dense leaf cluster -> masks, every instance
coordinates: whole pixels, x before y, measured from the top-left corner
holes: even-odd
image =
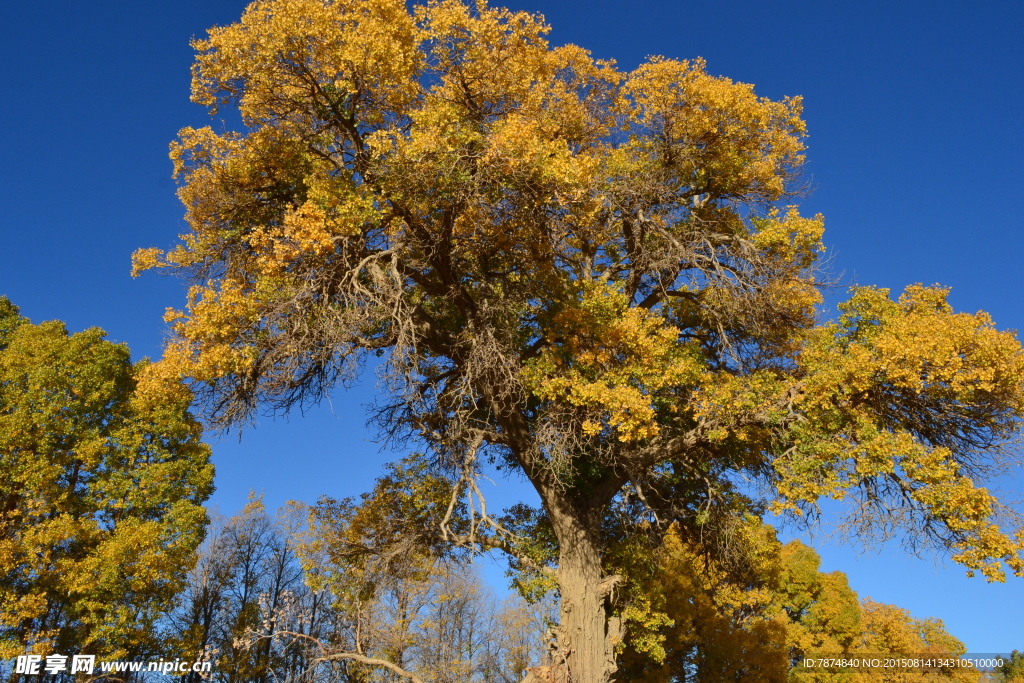
[[[212,492],[213,471],[208,447],[200,442],[201,428],[188,412],[192,394],[178,383],[163,383],[150,376],[147,362],[131,363],[127,347],[107,341],[97,327],[70,336],[60,321],[30,324],[6,298],[0,297],[0,608],[0,659],[29,652],[91,654],[113,659],[160,654],[157,620],[180,590],[208,521],[203,504]],[[138,386],[149,382],[149,390],[143,395]]]

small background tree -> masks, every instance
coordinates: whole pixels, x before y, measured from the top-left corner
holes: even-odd
[[[298,681],[352,683],[385,683],[409,678],[432,683],[514,683],[542,659],[542,621],[536,611],[517,598],[496,599],[486,590],[469,558],[433,554],[409,543],[395,527],[409,529],[409,521],[402,516],[416,511],[395,503],[393,496],[406,494],[401,502],[412,503],[411,491],[422,490],[423,482],[414,479],[424,471],[404,464],[395,466],[361,502],[325,499],[307,510],[297,504],[272,519],[256,499],[239,514],[215,525],[176,609],[168,615],[170,642],[185,658],[213,661],[212,677],[224,683],[259,681]],[[447,499],[434,499],[443,515]],[[426,488],[444,483],[427,479]]]

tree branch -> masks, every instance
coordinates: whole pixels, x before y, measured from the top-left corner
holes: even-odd
[[[313,659],[313,664],[323,663],[335,661],[354,661],[371,666],[384,668],[403,678],[407,679],[415,683],[426,683],[423,679],[411,672],[387,660],[367,656],[357,652],[342,651],[327,653]],[[310,641],[322,650],[326,652],[323,642],[316,638],[306,634],[290,631],[279,631],[274,635],[291,637],[295,641],[301,640]]]
[[[425,683],[425,681],[418,676],[389,661],[377,658],[366,656],[351,652],[340,652],[313,659],[314,664],[315,663],[345,660],[354,661],[371,666],[379,667],[387,669],[401,677],[409,680],[413,683]]]

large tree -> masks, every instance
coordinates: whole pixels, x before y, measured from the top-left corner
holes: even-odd
[[[857,530],[909,528],[915,542],[951,549],[956,560],[995,579],[1004,563],[1020,573],[1022,539],[1006,526],[996,499],[978,484],[1016,432],[1024,410],[1024,357],[1014,336],[996,330],[987,316],[953,313],[943,289],[914,286],[894,301],[884,289],[857,289],[834,324],[818,324],[822,219],[801,217],[795,207],[805,134],[798,98],[773,102],[755,95],[752,86],[709,75],[703,63],[654,58],[628,74],[574,46],[552,47],[540,16],[445,0],[409,9],[402,0],[259,0],[236,22],[197,40],[192,99],[213,109],[238,106],[242,130],[184,129],[171,149],[191,230],[173,250],[144,249],[136,254],[136,268],[167,267],[194,279],[186,311],[169,313],[175,334],[160,365],[170,377],[192,377],[214,424],[243,424],[260,407],[281,411],[319,398],[354,375],[365,357],[382,356],[386,388],[373,416],[387,436],[418,441],[451,477],[470,519],[442,518],[440,533],[452,542],[507,550],[525,568],[554,582],[561,600],[553,675],[559,680],[595,683],[612,679],[626,618],[639,618],[628,586],[650,544],[673,522],[708,531],[729,527],[716,516],[736,514],[735,480],[760,482],[777,510],[805,515],[822,495],[849,500]],[[520,474],[536,488],[543,509],[513,516],[549,530],[557,550],[551,561],[487,512],[474,481],[489,465]]]
[[[181,383],[161,381],[146,361],[132,364],[127,346],[107,341],[98,327],[70,335],[59,320],[31,325],[5,297],[0,297],[0,614],[0,659],[22,654],[93,654],[113,659],[161,654],[156,621],[182,586],[208,522],[203,504],[212,491],[213,468],[209,461],[209,448],[200,442],[201,425],[187,412],[193,396]]]

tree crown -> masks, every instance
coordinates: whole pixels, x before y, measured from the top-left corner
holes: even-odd
[[[534,485],[543,503],[542,518],[557,546],[558,583],[567,624],[602,603],[610,613],[630,542],[657,539],[676,521],[695,529],[720,529],[750,502],[733,491],[737,478],[763,482],[777,510],[806,513],[822,495],[852,500],[856,531],[910,526],[912,542],[952,549],[956,560],[997,580],[1005,566],[1024,574],[1023,539],[982,481],[1016,433],[1024,412],[1024,355],[1013,334],[997,331],[987,315],[953,313],[941,287],[912,286],[894,301],[884,289],[856,289],[836,323],[819,324],[823,219],[802,217],[795,206],[806,135],[799,97],[774,102],[757,96],[751,86],[708,74],[704,62],[654,58],[628,73],[576,46],[550,46],[539,16],[448,0],[410,8],[398,0],[259,0],[235,23],[196,41],[193,99],[212,108],[238,106],[244,130],[183,129],[171,149],[191,230],[174,249],[137,251],[135,269],[170,268],[194,278],[186,310],[168,312],[175,333],[160,367],[167,375],[192,377],[214,423],[244,423],[259,406],[283,410],[323,396],[373,354],[384,355],[385,392],[374,417],[386,435],[420,441],[470,518],[456,533],[449,515],[441,523],[449,540],[505,549],[544,574],[518,538],[482,506],[475,479],[489,463],[519,472]],[[606,661],[614,655],[594,651],[589,662]],[[618,638],[606,620],[608,648]]]

